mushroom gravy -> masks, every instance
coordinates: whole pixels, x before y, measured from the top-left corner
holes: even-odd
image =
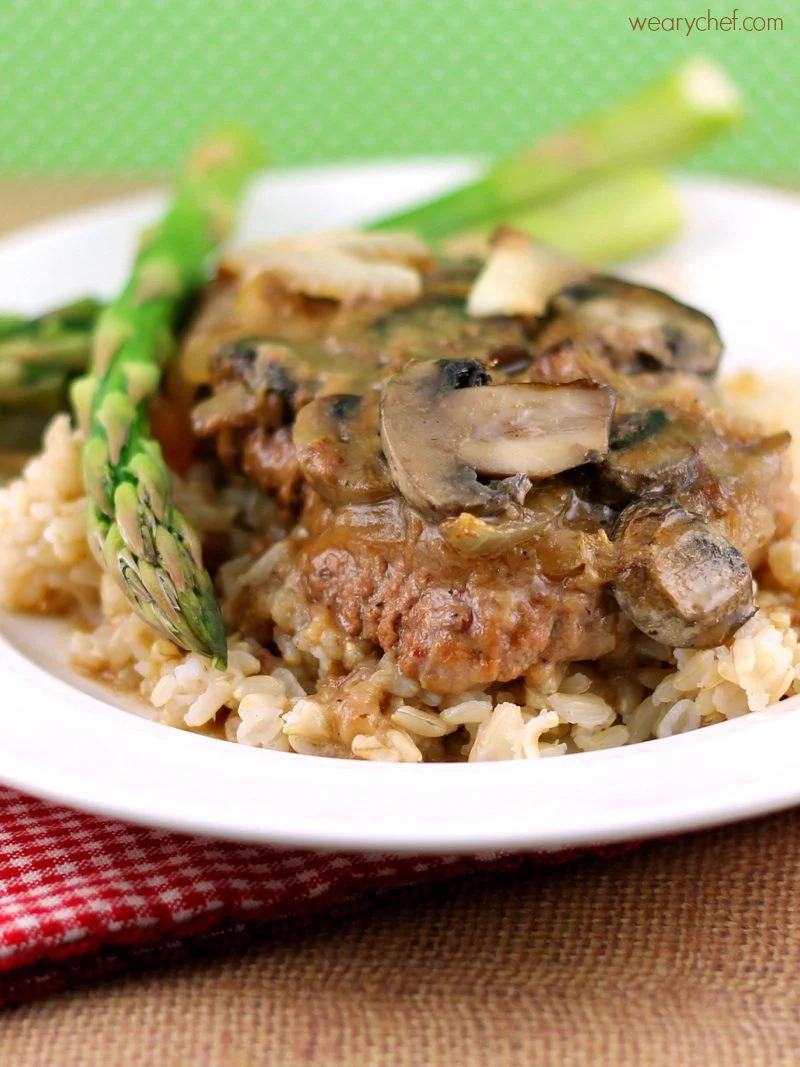
[[[221,280],[184,344],[211,352],[209,395],[194,407],[194,432],[213,441],[224,466],[239,469],[285,506],[290,555],[262,589],[248,589],[237,601],[235,622],[245,633],[269,641],[269,591],[278,584],[292,592],[301,611],[324,610],[343,633],[393,653],[401,670],[433,693],[450,693],[523,676],[544,664],[602,658],[620,664],[639,632],[669,647],[711,647],[727,639],[753,612],[753,575],[771,541],[787,532],[795,516],[785,434],[765,435],[759,427],[723,411],[712,386],[723,345],[710,318],[656,290],[586,273],[548,294],[541,315],[469,314],[479,264],[429,261],[421,270],[421,292],[402,307],[364,298],[339,302],[290,293],[272,278]]]

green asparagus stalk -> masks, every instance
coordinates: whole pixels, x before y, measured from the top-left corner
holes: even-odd
[[[716,133],[732,127],[742,115],[738,90],[723,71],[706,59],[688,59],[665,77],[645,87],[641,92],[579,123],[561,133],[549,137],[492,165],[484,177],[421,205],[373,222],[371,229],[412,229],[428,241],[437,241],[482,224],[504,221],[524,207],[533,207],[550,198],[559,196],[612,170],[643,163],[650,164],[684,155]]]
[[[13,343],[29,342],[32,349],[38,341],[44,346],[63,337],[71,338],[79,336],[88,342],[102,305],[99,301],[91,297],[83,297],[68,304],[57,307],[41,315],[29,318],[15,314],[0,314],[0,358]]]
[[[678,232],[682,221],[681,208],[675,186],[665,174],[657,169],[644,167],[611,175],[531,210],[510,216],[505,224],[526,232],[580,261],[595,266],[604,266],[650,250],[660,245]],[[485,251],[493,226],[485,226],[445,242],[444,248],[451,256]]]
[[[62,333],[34,335],[19,334],[0,341],[0,363],[14,363],[29,369],[36,365],[45,366],[56,366],[66,370],[80,370],[85,368],[88,363],[91,348],[92,328],[86,328]]]
[[[25,378],[17,366],[0,364],[0,413],[5,409],[35,413],[51,413],[68,408],[68,378],[66,373],[56,370],[41,374],[31,379]]]
[[[609,176],[541,207],[511,217],[509,225],[525,230],[541,240],[588,264],[602,266],[617,262],[651,250],[665,243],[679,232],[683,221],[681,206],[675,185],[662,170],[644,167]]]
[[[66,370],[85,368],[91,345],[91,335],[102,306],[95,298],[86,297],[32,318],[11,314],[0,315],[0,364],[14,363],[32,368],[36,363]]]
[[[0,315],[0,416],[8,409],[41,412],[61,410],[68,406],[67,387],[70,375],[86,369],[91,346],[91,332],[101,306],[95,299],[85,298],[33,318],[15,315]]]
[[[174,326],[188,298],[206,281],[210,255],[233,226],[236,205],[246,183],[262,160],[258,145],[247,131],[229,129],[208,138],[198,146],[178,184],[170,210],[149,234],[135,261],[129,281],[121,296],[102,313],[94,337],[91,374],[75,382],[72,393],[76,416],[87,437],[83,459],[84,479],[89,499],[89,539],[97,560],[116,580],[140,615],[183,647],[210,656],[218,666],[226,662],[226,634],[211,580],[203,566],[198,536],[171,503],[169,474],[157,443],[148,437],[147,401],[158,388],[162,369],[175,347]]]
[[[0,339],[12,335],[17,330],[23,327],[27,321],[24,317],[16,314],[0,314]]]

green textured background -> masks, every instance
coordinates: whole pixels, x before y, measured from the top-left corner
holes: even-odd
[[[626,20],[633,15],[703,15],[709,4],[639,0],[540,2],[525,0],[155,0],[0,0],[0,171],[8,173],[157,173],[170,168],[194,133],[211,119],[236,117],[250,120],[267,132],[274,162],[284,164],[411,154],[496,153],[558,126],[636,85],[685,54],[701,52],[723,61],[745,91],[751,119],[739,133],[697,156],[696,167],[788,179],[800,173],[800,3],[796,0],[742,0],[740,14],[782,16],[782,32],[633,33]],[[727,1],[709,6],[717,17],[729,14],[735,5]]]

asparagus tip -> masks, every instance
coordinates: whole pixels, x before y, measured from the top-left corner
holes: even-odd
[[[722,67],[706,57],[696,56],[688,60],[678,74],[685,100],[695,108],[710,115],[738,116],[742,108],[742,96],[738,87]]]
[[[262,139],[249,127],[234,123],[227,123],[209,132],[197,145],[190,157],[186,169],[190,175],[201,176],[209,171],[235,162],[237,169],[247,174],[263,166],[266,161],[266,152]]]

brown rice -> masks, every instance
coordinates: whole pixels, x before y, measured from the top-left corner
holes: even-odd
[[[362,642],[346,640],[319,615],[302,623],[293,617],[291,598],[271,604],[280,658],[265,653],[251,641],[231,635],[227,670],[218,670],[200,655],[183,652],[137,617],[110,578],[100,575],[85,540],[85,506],[80,471],[80,440],[65,416],[58,416],[47,430],[42,454],[31,461],[20,478],[0,492],[0,604],[14,610],[79,614],[91,627],[75,630],[71,647],[74,667],[141,695],[161,722],[194,730],[212,730],[231,741],[274,750],[392,762],[452,759],[485,760],[538,758],[609,748],[690,731],[766,707],[800,690],[800,646],[790,606],[800,591],[800,522],[788,539],[774,543],[767,560],[775,588],[757,593],[758,612],[727,645],[712,649],[670,651],[642,637],[640,670],[610,688],[587,664],[544,669],[526,682],[438,697],[401,674],[389,656],[378,657]],[[236,529],[241,554],[222,569],[223,607],[242,584],[281,565],[280,541],[255,560],[246,554],[248,525],[255,528],[269,512],[270,503],[241,484],[215,494],[201,472],[176,486],[176,501],[204,537]],[[722,386],[730,405],[774,428],[790,425],[800,401],[800,383],[763,383],[752,375],[741,375]],[[353,671],[365,711],[356,728],[342,723],[325,694],[324,678],[335,665]],[[800,473],[800,434],[793,458]]]

